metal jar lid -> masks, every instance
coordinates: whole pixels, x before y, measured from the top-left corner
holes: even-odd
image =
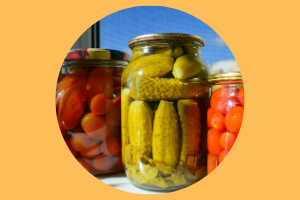
[[[130,57],[127,53],[121,51],[115,50],[106,49],[92,48],[88,48],[86,49],[73,49],[69,51],[65,59],[65,61],[78,60],[108,60],[125,61],[129,61]]]
[[[210,75],[208,78],[208,82],[211,83],[219,81],[233,81],[242,80],[242,77],[240,72],[230,72],[228,73],[221,73]]]
[[[195,35],[186,34],[176,33],[159,33],[155,34],[151,34],[143,35],[136,37],[132,39],[128,42],[128,46],[132,49],[135,46],[140,43],[146,42],[150,42],[169,41],[192,41],[197,44],[203,47],[205,45],[205,41],[200,37]]]

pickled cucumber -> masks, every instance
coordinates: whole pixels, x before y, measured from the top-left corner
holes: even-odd
[[[156,161],[162,162],[166,165],[174,168],[178,161],[179,152],[180,144],[180,134],[179,130],[178,117],[175,109],[172,102],[168,102],[161,100],[158,108],[155,114],[153,131],[152,148],[152,152],[153,160]],[[162,175],[168,175],[169,173],[167,170],[161,169],[159,170]]]
[[[129,111],[129,131],[128,129],[130,142],[134,147],[138,148],[137,149],[137,153],[138,159],[140,159],[145,155],[149,156],[151,154],[152,132],[153,112],[149,105],[146,102],[142,101],[134,101],[130,104]]]
[[[186,54],[188,55],[184,55],[177,58],[174,64],[173,70],[172,72],[175,78],[182,80],[185,79],[190,78],[196,75],[205,67],[205,63],[196,56],[191,54]]]
[[[180,124],[181,138],[180,137],[181,144],[179,163],[180,166],[184,166],[187,165],[187,160],[188,154],[195,154],[196,151],[200,150],[200,140],[201,126],[200,109],[196,101],[191,99],[185,99],[183,100],[179,100],[177,104],[177,108],[179,117]],[[193,164],[188,164],[188,167],[191,167]]]
[[[150,55],[138,58],[129,63],[125,69],[123,73],[122,77],[125,77],[124,83],[126,82],[130,82],[132,79],[144,77],[159,77],[164,75],[173,70],[174,58],[170,56],[161,54],[153,54],[155,55]]]
[[[130,95],[133,99],[138,100],[149,101],[170,100],[174,100],[188,98],[195,98],[203,96],[208,93],[208,89],[209,89],[207,81],[203,81],[192,83],[188,83],[181,81],[177,79],[157,78],[142,78],[140,79],[136,79],[131,81],[130,86]]]
[[[171,47],[159,48],[154,51],[155,54],[160,54],[174,57],[178,57],[182,55],[184,53],[183,48],[179,46],[177,46],[170,48]]]

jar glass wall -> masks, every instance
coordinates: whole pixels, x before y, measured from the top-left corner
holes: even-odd
[[[56,97],[56,105],[57,117],[60,128],[66,143],[72,153],[85,169],[94,175],[123,171],[121,155],[121,77],[123,70],[127,63],[128,55],[122,52],[110,50],[94,49],[85,49],[81,50],[71,50],[65,60],[61,69],[57,84]]]
[[[208,174],[210,173],[222,162],[229,152],[234,144],[238,136],[242,122],[243,118],[244,110],[244,92],[243,81],[240,73],[233,72],[231,73],[224,73],[211,75],[208,80],[211,85],[211,92],[210,105],[208,109],[207,116],[207,125],[208,129],[207,138],[208,155],[207,160],[207,170]]]
[[[209,87],[207,80],[210,73],[201,56],[201,50],[205,42],[200,37],[183,34],[154,34],[136,37],[128,43],[133,52],[132,60],[126,67],[122,76],[122,154],[123,162],[127,176],[134,185],[142,188],[156,190],[174,190],[182,188],[198,181],[206,175],[206,158],[207,154],[206,145],[206,113],[208,101]]]

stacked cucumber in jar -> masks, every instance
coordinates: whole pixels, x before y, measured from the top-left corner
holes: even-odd
[[[154,34],[136,37],[128,43],[133,52],[132,60],[125,69],[122,76],[121,104],[122,126],[122,158],[126,173],[128,177],[134,185],[147,189],[160,190],[173,190],[183,188],[198,181],[206,175],[206,113],[209,87],[206,79],[210,73],[202,59],[200,51],[205,43],[203,39],[197,36],[182,34]]]

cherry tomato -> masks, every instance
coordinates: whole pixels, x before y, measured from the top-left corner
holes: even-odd
[[[219,164],[223,161],[229,152],[230,151],[225,150],[221,152],[219,156]]]
[[[109,125],[115,127],[120,127],[121,125],[121,96],[118,96],[112,100],[110,104],[110,108],[107,114],[106,115],[106,120]]]
[[[110,155],[114,156],[118,155],[121,151],[121,146],[122,148],[121,141],[119,138],[113,137],[109,137],[111,138],[108,138],[102,142],[101,146],[101,150],[103,153],[104,154],[109,156]]]
[[[93,113],[97,115],[105,115],[108,111],[110,107],[110,102],[104,94],[96,94],[92,99],[90,103],[90,108]]]
[[[81,126],[84,131],[89,135],[89,137],[95,140],[103,141],[105,139],[106,127],[106,123],[104,118],[96,115],[93,113],[88,113],[82,118],[81,122]]]
[[[82,114],[83,114],[85,107],[87,94],[86,85],[86,80],[82,80],[73,85],[73,86],[64,93],[59,104],[58,117],[58,121],[61,126],[66,129],[70,130],[74,128],[78,123],[80,120]]]
[[[87,83],[86,87],[88,92],[88,95],[87,99],[89,103],[90,102],[92,98],[96,95],[100,93],[104,93],[105,85],[105,74],[106,70],[105,67],[100,67],[95,69],[89,74]]]
[[[214,155],[210,153],[208,153],[207,160],[207,173],[210,174],[218,165],[218,160],[217,156]]]
[[[243,106],[244,106],[244,87],[242,87],[239,92],[238,95],[240,101]]]
[[[212,94],[210,102],[211,106],[214,110],[219,112],[223,114],[224,115],[232,108],[237,106],[241,104],[240,103],[238,97],[238,88],[230,87],[222,87],[224,88],[219,88],[215,90]]]
[[[220,143],[223,149],[227,150],[229,151],[232,147],[235,142],[237,137],[236,136],[234,133],[226,132],[222,134],[220,139]]]
[[[77,158],[77,160],[88,172],[91,168],[91,163],[88,159],[82,158]]]
[[[105,78],[105,86],[104,93],[106,96],[106,97],[110,99],[111,97],[112,99],[112,97],[114,86],[113,70],[109,69],[106,69]]]
[[[92,142],[88,135],[85,133],[75,133],[71,136],[70,143],[71,145],[74,150],[79,151],[83,151],[90,146],[91,142]]]
[[[211,118],[215,111],[211,108],[209,108],[207,112],[207,126],[208,128],[212,128],[211,123],[212,125]]]
[[[56,101],[57,111],[58,109],[60,100],[64,93],[75,84],[80,81],[86,79],[87,75],[81,74],[69,74],[71,75],[66,75],[59,79],[59,81],[56,88]]]
[[[92,165],[94,169],[98,172],[106,172],[112,169],[115,163],[116,163],[116,159],[115,161],[111,156],[107,156],[103,154],[100,155],[96,157],[92,160]]]
[[[59,125],[60,130],[62,134],[63,138],[67,138],[66,137],[68,133],[68,130],[65,129],[60,126],[62,125]]]
[[[217,130],[224,130],[226,128],[225,125],[225,119],[224,115],[218,112],[215,112],[211,117],[211,126]]]
[[[71,51],[73,52],[69,52],[66,57],[65,60],[73,60],[76,59],[74,60],[81,59],[82,59],[82,57],[80,53],[76,51]]]
[[[80,154],[82,157],[90,159],[96,157],[96,156],[101,154],[100,144],[99,141],[92,141],[90,145],[82,151],[80,151]]]
[[[78,155],[77,154],[77,151],[73,149],[71,145],[69,140],[65,140],[65,142],[69,149],[73,155],[74,156]]]
[[[230,132],[237,133],[239,132],[242,122],[243,118],[244,110],[244,108],[239,106],[234,108],[233,108],[226,114],[225,119],[225,123],[226,127]]]
[[[219,140],[220,142],[220,138],[223,132],[221,131],[219,131],[215,129],[211,129],[208,131],[207,140],[207,145],[209,152],[213,154],[214,155],[218,155],[224,150],[221,146]]]

